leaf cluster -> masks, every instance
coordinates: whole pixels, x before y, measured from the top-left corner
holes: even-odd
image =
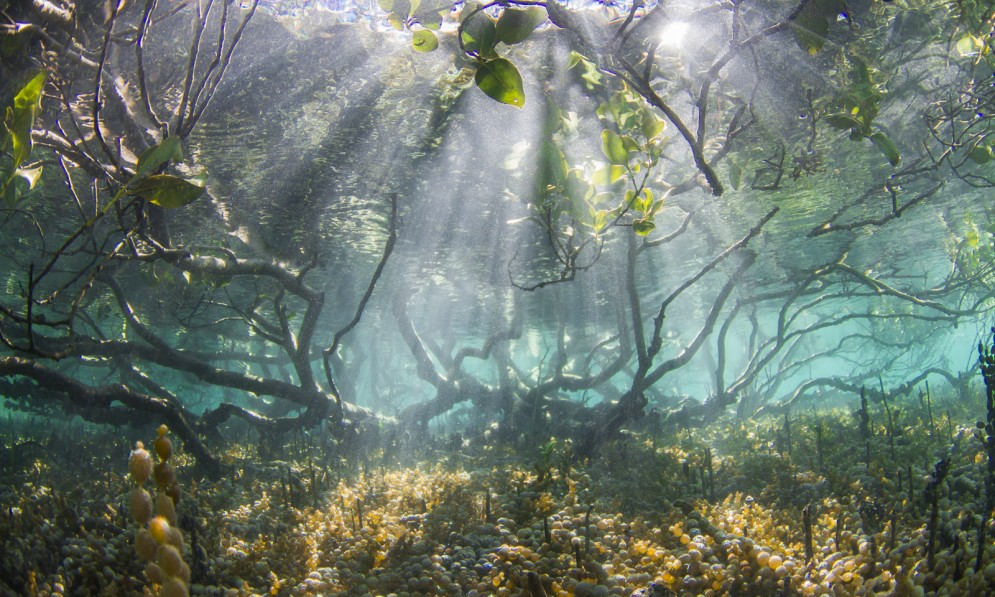
[[[799,47],[810,55],[814,55],[823,49],[830,32],[830,25],[837,20],[838,16],[847,13],[846,3],[842,0],[815,0],[805,4],[791,24],[791,28]]]
[[[379,7],[387,13],[387,20],[396,30],[401,31],[406,29],[412,32],[411,44],[413,49],[420,52],[430,52],[438,48],[439,42],[436,33],[441,27],[444,16],[450,12],[451,3],[441,0],[428,0],[424,2],[420,0],[378,0]]]
[[[499,55],[497,49],[499,43],[509,47],[525,41],[538,26],[547,20],[546,11],[539,7],[517,8],[504,8],[497,20],[486,13],[487,5],[468,3],[462,8],[458,34],[460,44],[476,69],[475,80],[477,87],[487,95],[498,102],[522,108],[525,102],[524,85],[519,71],[511,61]]]
[[[830,125],[841,130],[850,130],[850,140],[859,141],[868,137],[894,167],[901,161],[901,154],[895,142],[882,130],[874,125],[874,119],[878,115],[884,95],[882,87],[873,80],[872,71],[861,57],[851,57],[849,61],[851,66],[848,76],[848,83],[837,101],[838,110],[825,115],[824,120]]]
[[[163,173],[155,173],[171,162],[182,163],[183,157],[179,137],[171,136],[142,153],[136,166],[136,172],[125,186],[129,194],[138,196],[160,207],[167,208],[177,208],[187,205],[201,196],[204,190],[203,180],[194,178],[190,179]]]
[[[995,264],[995,223],[989,221],[985,224],[980,224],[970,215],[965,215],[964,230],[956,247],[955,263],[960,274],[970,279],[987,279],[988,284],[995,284],[995,276],[992,272],[992,268]]]
[[[535,178],[533,207],[537,224],[547,229],[560,262],[569,270],[585,268],[578,258],[586,250],[596,259],[607,233],[614,227],[631,227],[635,235],[646,236],[655,229],[655,217],[665,206],[666,193],[658,194],[647,184],[661,159],[665,146],[665,121],[628,87],[624,85],[620,90],[608,96],[596,109],[601,127],[600,155],[590,155],[580,164],[572,164],[567,160],[564,144],[575,135],[576,113],[560,110],[550,100],[547,106],[547,135],[534,156],[539,166]],[[574,52],[570,63],[581,68],[588,59]]]

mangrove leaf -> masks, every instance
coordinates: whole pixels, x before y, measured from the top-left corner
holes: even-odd
[[[641,219],[633,222],[632,227],[635,233],[640,236],[646,236],[655,229],[655,222],[651,219]]]
[[[883,131],[878,131],[869,136],[870,138],[878,148],[888,159],[892,166],[897,166],[901,159],[901,155],[897,146]]]
[[[130,189],[132,194],[136,195],[154,204],[164,208],[176,208],[184,206],[197,199],[204,191],[202,184],[175,176],[167,174],[160,174],[147,177],[136,184]]]
[[[32,146],[31,135],[35,117],[40,109],[41,93],[48,75],[47,71],[42,71],[33,77],[15,96],[13,106],[7,108],[5,122],[11,143],[15,168],[25,161],[30,154]]]
[[[506,9],[499,18],[496,27],[496,36],[497,40],[509,45],[517,44],[527,39],[534,29],[546,20],[546,14],[543,9],[535,7],[524,9]]]
[[[139,158],[136,167],[136,172],[133,180],[136,180],[156,170],[169,161],[180,162],[184,159],[179,137],[172,136],[166,138],[160,143],[145,150]]]
[[[498,58],[479,62],[475,78],[476,84],[485,94],[499,102],[522,108],[525,102],[522,77],[516,67],[509,60],[502,58]]]
[[[414,32],[412,38],[412,46],[416,51],[423,52],[430,52],[438,48],[439,42],[437,36],[431,31],[427,29],[423,29]]]
[[[609,129],[602,130],[602,151],[611,164],[624,166],[628,163],[629,155],[629,150],[627,149],[622,137]]]

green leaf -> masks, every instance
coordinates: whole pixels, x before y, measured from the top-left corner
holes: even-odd
[[[595,170],[592,174],[591,183],[597,185],[608,185],[616,182],[626,174],[626,168],[623,166],[610,164]]]
[[[635,202],[636,196],[634,189],[627,189],[624,194],[623,203],[627,208],[634,209],[638,209]]]
[[[394,0],[378,0],[377,3],[381,10],[389,13],[393,11]]]
[[[415,50],[421,52],[430,52],[438,48],[439,42],[437,37],[432,31],[425,29],[414,31],[412,38],[412,45]]]
[[[472,17],[474,17],[479,13],[478,9],[481,8],[481,4],[475,0],[467,0],[463,5],[459,12],[459,18],[461,23],[465,25],[468,20]]]
[[[594,214],[594,218],[592,223],[592,227],[597,231],[601,231],[605,226],[607,221],[608,211],[606,210],[597,210]]]
[[[968,34],[960,38],[955,45],[956,49],[961,56],[970,56],[978,54],[979,46],[983,45],[978,43],[978,39],[972,35]]]
[[[424,28],[436,31],[440,30],[443,19],[443,15],[438,12],[429,12],[424,14],[418,15],[418,21]]]
[[[397,12],[393,12],[388,15],[387,19],[390,24],[395,29],[399,31],[403,30],[404,26],[404,20]]]
[[[163,208],[176,208],[184,206],[199,198],[204,190],[203,186],[192,181],[168,174],[160,174],[146,177],[131,188],[129,192]]]
[[[633,222],[632,227],[635,233],[640,236],[646,236],[655,229],[655,222],[651,219],[641,219]]]
[[[567,69],[572,69],[577,66],[581,66],[583,71],[580,77],[586,88],[590,90],[597,86],[601,85],[602,76],[596,65],[585,57],[575,51],[570,52]]]
[[[43,71],[34,76],[15,96],[13,107],[7,107],[5,123],[9,132],[12,145],[12,154],[15,168],[28,159],[32,148],[31,132],[35,118],[40,108],[41,93],[48,75],[47,71]]]
[[[800,48],[810,55],[816,55],[824,45],[829,32],[829,20],[819,9],[816,2],[811,2],[802,10],[791,24],[797,42]]]
[[[12,147],[12,154],[15,166],[19,165],[29,158],[32,148],[31,131],[33,127],[33,116],[28,112],[17,112],[8,108],[7,112],[8,118],[8,125]]]
[[[647,140],[653,139],[662,133],[665,128],[665,121],[643,106],[640,111],[641,117],[640,127],[643,134]]]
[[[569,171],[565,156],[559,147],[550,140],[545,140],[541,146],[539,156],[540,171],[539,182],[544,185],[563,185],[567,180]]]
[[[586,57],[579,53],[575,51],[571,51],[568,58],[567,69],[572,69],[583,61],[587,61]]]
[[[855,91],[863,93],[872,93],[872,81],[870,69],[862,58],[855,56],[851,56],[850,59],[854,66],[851,72],[851,77],[854,83]]]
[[[484,61],[479,61],[475,79],[476,84],[485,94],[499,102],[522,108],[525,102],[522,78],[517,69],[511,62],[503,58]]]
[[[827,123],[834,127],[843,130],[862,128],[862,123],[851,116],[844,113],[827,114],[824,118]]]
[[[546,20],[546,12],[541,8],[535,7],[524,9],[518,9],[508,8],[502,13],[496,25],[496,36],[497,40],[509,45],[517,44],[527,39],[534,29]]]
[[[409,0],[392,0],[392,4],[391,11],[398,16],[401,20],[405,20],[412,12],[411,6],[413,6]]]
[[[986,145],[979,145],[970,150],[967,157],[978,164],[985,164],[991,162],[993,158],[991,147]]]
[[[878,131],[869,136],[870,138],[879,149],[888,159],[892,166],[897,166],[901,159],[901,155],[897,146],[883,131]]]
[[[471,52],[475,52],[481,55],[486,55],[492,51],[497,42],[495,21],[483,12],[479,12],[463,21],[462,39],[464,47]]]
[[[730,161],[729,166],[729,173],[730,185],[734,190],[738,190],[742,183],[743,170],[739,165],[734,162]]]
[[[42,71],[35,75],[17,94],[14,99],[14,107],[15,111],[22,110],[30,110],[36,114],[40,107],[41,94],[48,75],[47,71]]]
[[[170,161],[177,162],[181,162],[183,159],[182,149],[179,137],[172,136],[166,138],[160,143],[145,150],[139,158],[136,167],[136,173],[132,180],[137,180],[154,171]]]
[[[624,143],[622,137],[609,129],[604,129],[601,134],[602,142],[602,151],[611,164],[625,166],[628,162],[629,156],[629,152]]]
[[[605,119],[609,119],[614,117],[612,111],[610,102],[602,102],[595,108],[595,113],[598,118]]]
[[[965,239],[966,244],[973,249],[977,248],[980,241],[980,235],[977,229],[973,227],[966,232]]]

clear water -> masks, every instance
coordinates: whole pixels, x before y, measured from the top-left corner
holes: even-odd
[[[165,419],[179,452],[180,514],[195,594],[662,595],[664,585],[683,594],[883,594],[987,594],[995,584],[991,427],[995,405],[987,412],[977,344],[991,341],[993,263],[990,14],[968,2],[652,3],[539,3],[575,32],[543,22],[524,43],[494,47],[521,72],[524,107],[494,101],[476,83],[502,63],[463,54],[455,37],[462,4],[443,5],[436,52],[415,52],[416,23],[396,29],[382,3],[339,0],[138,2],[106,7],[80,1],[69,19],[55,2],[0,2],[4,19],[0,89],[5,118],[0,174],[32,192],[7,197],[0,217],[0,594],[147,594],[165,583],[132,546],[154,528],[141,519],[143,482],[124,466],[137,439],[148,443]],[[637,114],[649,125],[672,109],[695,136],[701,93],[708,93],[703,151],[725,191],[713,191],[672,119],[659,139],[660,162],[590,196],[558,181],[572,208],[544,226],[537,206],[555,179],[539,150],[553,143],[567,167],[590,177],[627,147],[602,105],[646,69],[646,47],[659,67],[647,81],[660,99]],[[205,193],[180,208],[154,209],[156,179],[138,167],[168,144],[144,112],[136,48],[144,7],[154,16],[142,47],[150,103],[160,116],[182,103],[185,75],[226,71],[181,144],[184,158],[154,172],[203,184]],[[666,200],[646,237],[634,231],[647,220],[628,213],[596,238],[581,222],[597,199],[616,206],[633,180]],[[50,70],[33,123],[35,145],[19,176],[10,177],[27,112],[14,97],[41,65]],[[635,49],[614,56],[615,33],[633,9]],[[606,66],[597,88],[574,50]],[[570,242],[585,242],[572,268],[561,263]],[[205,24],[196,61],[190,58],[199,10]],[[816,539],[798,522],[817,507]],[[764,36],[725,62],[731,43]],[[873,120],[851,134],[849,125],[873,111]],[[637,61],[624,86],[622,58]],[[498,19],[505,7],[497,2],[483,12]],[[534,567],[546,588],[526,584]],[[98,63],[102,105],[94,104]]]

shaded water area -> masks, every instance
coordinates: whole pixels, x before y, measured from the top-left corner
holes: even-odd
[[[983,595],[995,592],[995,358],[991,356],[994,274],[991,10],[966,2],[557,3],[512,0],[491,4],[325,0],[0,2],[3,21],[0,168],[0,595],[449,595],[596,596]]]

